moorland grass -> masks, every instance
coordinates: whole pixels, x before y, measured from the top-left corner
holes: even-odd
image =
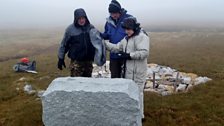
[[[176,94],[164,97],[150,92],[145,92],[144,102],[145,104],[145,120],[143,124],[145,126],[205,126],[220,126],[224,125],[224,55],[224,34],[220,32],[159,32],[155,33],[150,33],[151,41],[151,47],[149,61],[151,63],[155,63],[172,67],[180,71],[196,73],[201,76],[206,76],[212,78],[213,80],[205,84],[198,85],[186,93]],[[60,40],[58,36],[53,37],[43,37],[43,41],[47,42],[48,41],[53,42],[47,46],[43,44],[45,48],[54,44],[54,48],[48,51],[44,51],[30,57],[31,59],[35,59],[37,62],[37,68],[38,74],[18,73],[13,72],[12,67],[19,59],[13,59],[6,61],[0,63],[0,126],[43,126],[41,117],[42,111],[41,101],[34,95],[28,95],[21,91],[25,83],[17,81],[22,77],[27,77],[26,83],[32,84],[33,87],[38,90],[45,90],[49,84],[54,78],[62,76],[69,76],[68,68],[62,71],[57,70],[56,64],[57,62],[57,46]],[[31,38],[26,41],[32,40],[31,43],[41,41],[41,38],[33,39]],[[7,52],[7,49],[11,46],[7,46],[7,48],[1,48],[1,52]],[[13,50],[5,54],[9,56],[17,50]],[[16,91],[15,87],[20,87],[20,91]],[[33,48],[32,51],[36,51],[40,48]],[[65,64],[69,63],[68,58]],[[27,40],[22,37],[24,42]]]

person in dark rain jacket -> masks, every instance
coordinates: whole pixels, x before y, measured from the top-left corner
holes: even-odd
[[[68,56],[71,60],[69,68],[70,68],[71,76],[72,77],[82,76],[83,77],[91,77],[92,73],[93,66],[92,65],[93,61],[97,61],[97,65],[103,65],[105,62],[105,58],[104,45],[102,44],[102,40],[100,36],[100,34],[89,21],[85,12],[84,9],[80,8],[81,9],[76,9],[74,12],[74,22],[70,25],[68,27],[65,32],[64,37],[59,48],[58,55],[58,69],[62,70],[64,65],[65,68],[66,66],[64,60],[66,52],[67,54],[68,52]]]

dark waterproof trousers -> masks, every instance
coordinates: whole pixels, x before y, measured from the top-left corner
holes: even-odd
[[[121,78],[121,74],[122,70],[123,60],[115,60],[111,59],[110,62],[110,68],[111,74],[111,78]]]

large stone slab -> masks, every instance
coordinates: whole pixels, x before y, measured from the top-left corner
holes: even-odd
[[[92,78],[70,77],[65,77],[54,79],[43,95],[42,97],[43,117],[42,115],[43,121],[45,126],[142,126],[141,119],[140,107],[139,92],[138,87],[132,80],[122,79],[98,78]]]

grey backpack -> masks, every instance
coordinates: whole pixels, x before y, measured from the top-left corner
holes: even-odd
[[[13,70],[16,72],[25,72],[32,71],[36,71],[36,61],[31,61],[33,62],[23,63],[21,62],[16,64],[13,66]]]

